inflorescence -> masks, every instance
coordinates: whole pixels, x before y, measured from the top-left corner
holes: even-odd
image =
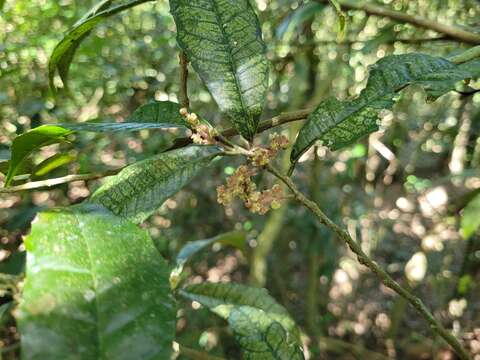
[[[266,147],[257,146],[247,150],[230,143],[223,145],[217,131],[209,125],[201,122],[195,113],[189,113],[186,108],[181,108],[180,113],[186,120],[194,133],[190,136],[194,144],[205,145],[219,144],[229,148],[230,153],[245,155],[248,159],[248,164],[241,165],[235,171],[227,180],[226,184],[217,187],[217,199],[219,203],[225,206],[230,206],[236,198],[242,200],[246,208],[253,213],[261,214],[265,214],[271,209],[278,209],[281,205],[281,201],[285,198],[282,187],[276,183],[272,188],[261,191],[257,190],[257,186],[251,178],[256,175],[258,168],[262,168],[269,164],[280,152],[288,147],[289,143],[287,137],[279,134],[274,134],[270,135],[270,144]],[[231,146],[234,147],[232,152]]]

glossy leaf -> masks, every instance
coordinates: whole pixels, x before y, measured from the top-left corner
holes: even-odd
[[[471,236],[475,234],[480,227],[480,194],[477,194],[467,205],[463,211],[461,218],[461,226],[460,224],[462,236],[466,239],[470,238]]]
[[[291,155],[292,164],[296,162],[304,152],[318,140],[320,140],[333,151],[349,145],[363,136],[378,130],[377,122],[379,111],[383,109],[391,109],[394,105],[396,93],[408,85],[415,84],[422,86],[427,93],[429,100],[433,100],[453,89],[456,83],[461,80],[473,77],[480,76],[480,61],[476,60],[461,65],[457,65],[445,59],[428,55],[416,53],[412,54],[386,56],[371,67],[367,86],[356,99],[349,101],[340,101],[334,98],[330,98],[321,103],[309,117],[299,134]]]
[[[59,124],[59,126],[76,131],[99,132],[108,132],[135,131],[145,129],[163,129],[188,128],[189,126],[184,117],[181,116],[179,112],[181,106],[176,103],[168,101],[155,101],[141,106],[124,122],[89,122],[73,124]]]
[[[254,11],[248,0],[204,0],[195,2],[184,0],[170,0],[170,5],[177,27],[177,40],[180,46],[185,52],[194,68],[204,82],[222,111],[228,116],[242,136],[249,140],[253,139],[264,103],[268,82],[268,64],[265,53],[265,45],[262,39],[261,29]]]
[[[236,339],[242,348],[247,359],[303,359],[303,354],[301,348],[298,331],[295,324],[284,307],[278,304],[268,293],[265,289],[249,287],[244,285],[228,283],[203,283],[188,286],[179,293],[188,299],[199,302],[221,317],[227,320],[234,333]]]
[[[234,231],[222,234],[209,239],[198,240],[187,243],[179,252],[176,258],[176,264],[170,275],[170,283],[173,290],[177,287],[180,280],[180,276],[186,263],[196,254],[207,247],[215,243],[219,243],[223,245],[229,245],[245,251],[246,233],[242,231]]]
[[[115,216],[104,209],[94,206],[83,206],[74,208],[50,210],[40,213],[33,225],[31,233],[25,240],[27,251],[27,273],[18,320],[22,338],[22,359],[168,359],[171,353],[171,345],[174,337],[176,312],[173,299],[169,290],[167,264],[161,257],[146,233],[131,223]]]
[[[11,183],[19,168],[28,156],[35,150],[45,146],[65,141],[67,136],[72,133],[72,131],[58,126],[50,126],[44,125],[31,130],[28,132],[18,136],[13,140],[11,148],[11,159],[9,165],[9,169],[5,179],[5,186],[9,186]]]
[[[126,3],[110,8],[111,1],[102,1],[96,5],[78,22],[71,28],[60,42],[56,46],[49,60],[48,68],[50,85],[51,89],[55,91],[54,78],[57,70],[64,85],[66,86],[70,65],[77,50],[81,43],[90,33],[95,26],[105,19],[111,16],[133,7],[152,0],[133,0]]]
[[[145,129],[161,129],[188,128],[189,126],[183,117],[179,114],[180,105],[176,103],[168,101],[161,102],[159,101],[149,103],[138,108],[127,121],[120,123],[94,123],[43,125],[32,130],[15,138],[12,145],[12,158],[9,163],[9,170],[6,177],[6,186],[10,185],[14,177],[24,165],[27,158],[33,151],[44,146],[65,141],[66,136],[71,134],[76,131],[99,132],[108,132],[135,131]],[[51,166],[55,164],[59,166],[59,159],[66,160],[67,155],[57,155],[51,160],[55,163],[46,163],[45,165]],[[2,165],[0,165],[0,173],[2,170]],[[38,167],[35,171],[41,171]]]
[[[102,204],[116,214],[129,219],[136,223],[142,222],[162,205],[167,199],[175,194],[203,169],[208,166],[214,157],[223,153],[217,146],[191,146],[170,151],[136,163],[125,168],[118,174],[109,178],[91,197],[90,202]]]

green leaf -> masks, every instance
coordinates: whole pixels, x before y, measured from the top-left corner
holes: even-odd
[[[247,359],[303,359],[298,330],[285,308],[280,305],[262,288],[254,288],[239,284],[215,283],[203,283],[188,286],[179,293],[190,300],[199,302],[221,317],[227,320],[234,333],[236,339],[242,348]]]
[[[27,251],[27,273],[18,321],[22,337],[22,354],[24,359],[169,359],[175,332],[176,309],[168,284],[168,267],[146,233],[129,222],[113,215],[104,209],[94,206],[82,206],[65,209],[59,209],[42,212],[34,222],[31,233],[25,240]]]
[[[52,171],[70,163],[76,158],[74,154],[68,153],[59,153],[61,154],[56,154],[43,161],[35,167],[32,174],[36,177],[40,177],[46,175]]]
[[[259,360],[267,359],[290,360],[303,360],[304,356],[299,343],[294,339],[277,319],[264,311],[250,306],[239,306],[231,311],[228,321],[233,331],[236,340],[244,352],[244,359]]]
[[[262,111],[268,84],[268,63],[265,53],[265,45],[262,39],[261,30],[258,20],[254,11],[248,0],[204,0],[196,2],[185,0],[170,0],[170,5],[177,27],[177,41],[188,57],[194,68],[208,88],[223,113],[228,116],[242,136],[249,140],[253,138],[257,129],[259,117]]]
[[[467,205],[463,211],[461,218],[461,223],[460,227],[462,236],[466,239],[470,238],[470,237],[476,233],[480,226],[480,194],[477,194]]]
[[[338,33],[338,37],[341,42],[344,39],[346,30],[346,20],[347,18],[344,12],[343,12],[339,3],[337,0],[329,0],[329,2],[334,9],[335,9],[338,19],[338,26],[339,28]]]
[[[138,108],[126,122],[120,123],[93,123],[71,124],[43,125],[21,135],[14,139],[12,146],[12,158],[9,164],[9,170],[7,174],[5,186],[9,186],[12,182],[13,178],[23,166],[27,157],[35,150],[44,146],[65,141],[66,136],[71,134],[75,131],[106,132],[135,131],[145,129],[162,129],[187,128],[190,126],[183,117],[179,114],[180,105],[176,103],[168,101],[161,102],[160,101],[149,103]],[[58,161],[60,159],[57,158],[52,160]],[[3,162],[0,167],[1,172]]]
[[[118,123],[116,122],[89,122],[77,124],[59,124],[57,125],[74,131],[103,132],[135,131],[145,129],[163,129],[186,128],[190,127],[183,116],[180,115],[179,111],[181,107],[179,104],[168,101],[155,101],[139,107],[125,122]]]
[[[208,166],[213,158],[222,154],[222,150],[215,146],[191,146],[170,151],[136,163],[125,168],[118,174],[109,178],[91,197],[90,202],[101,204],[116,214],[126,218],[136,223],[142,222],[161,206],[164,201],[175,194],[203,169]]]
[[[18,251],[12,253],[8,258],[0,263],[0,273],[5,274],[14,275],[18,275],[24,272],[26,257],[26,253],[23,251]]]
[[[476,60],[465,64],[457,65],[443,58],[422,54],[411,54],[387,56],[371,67],[367,86],[356,99],[349,101],[340,101],[334,98],[329,98],[321,103],[308,118],[306,123],[300,131],[292,151],[291,158],[293,166],[300,156],[318,140],[320,140],[333,151],[348,146],[363,136],[378,130],[377,122],[379,111],[383,109],[391,109],[395,101],[396,93],[408,85],[415,84],[422,86],[427,93],[429,100],[433,100],[453,89],[458,81],[480,75],[480,61]]]
[[[5,303],[1,305],[0,306],[0,326],[4,326],[9,319],[11,310],[14,308],[14,303],[12,300],[11,302]],[[1,354],[1,350],[0,352]]]
[[[9,186],[11,183],[18,170],[27,157],[35,150],[45,146],[66,141],[66,136],[72,133],[72,131],[58,126],[50,126],[44,125],[31,130],[28,132],[18,136],[14,139],[11,148],[11,158],[7,175],[5,179],[5,186]]]
[[[286,42],[290,41],[295,33],[300,33],[302,29],[302,25],[306,22],[312,19],[316,14],[320,12],[325,8],[325,4],[321,3],[313,2],[308,2],[310,3],[303,4],[296,9],[285,18],[276,29],[276,37]]]
[[[231,231],[233,232],[224,233],[209,239],[199,240],[193,241],[188,243],[181,249],[176,258],[176,264],[170,275],[170,280],[171,288],[173,289],[177,288],[180,280],[180,276],[186,263],[197,253],[209,246],[215,243],[219,243],[225,245],[229,245],[245,251],[246,233],[242,231]]]
[[[90,33],[93,28],[102,21],[107,18],[135,6],[153,0],[133,0],[109,9],[112,0],[109,1],[102,1],[96,5],[78,22],[71,28],[60,42],[55,47],[48,64],[50,86],[53,91],[57,90],[54,84],[54,78],[57,70],[64,85],[66,86],[70,66],[76,51],[82,42]]]

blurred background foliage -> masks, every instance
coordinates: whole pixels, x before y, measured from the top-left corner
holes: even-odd
[[[428,105],[422,92],[413,88],[404,91],[394,111],[381,114],[382,130],[344,150],[332,153],[318,146],[303,156],[294,177],[303,190],[319,202],[331,218],[345,225],[358,242],[403,285],[408,286],[425,301],[439,319],[462,338],[476,360],[480,359],[480,238],[478,233],[465,240],[458,229],[462,210],[480,187],[480,93],[468,95],[453,92]],[[305,210],[290,202],[264,217],[252,215],[239,206],[227,211],[217,204],[215,189],[235,168],[221,161],[164,205],[144,226],[151,233],[159,250],[170,260],[185,242],[208,237],[234,229],[247,231],[249,240],[247,253],[217,246],[197,258],[188,269],[194,283],[203,280],[244,282],[266,287],[279,302],[286,306],[302,329],[309,359],[455,359],[450,351],[403,300],[384,287],[346,249]],[[122,120],[140,105],[153,99],[177,101],[179,70],[175,28],[166,0],[148,3],[102,22],[80,47],[70,69],[70,93],[54,98],[48,90],[47,58],[64,33],[96,2],[92,0],[0,0],[0,173],[4,173],[13,137],[44,123]],[[285,111],[313,107],[330,94],[342,99],[357,95],[366,83],[367,67],[386,55],[417,51],[442,56],[460,52],[464,46],[433,32],[358,11],[348,11],[348,26],[343,42],[338,42],[336,13],[328,4],[314,1],[253,0],[261,21],[271,64],[270,85],[265,119]],[[22,241],[36,212],[41,208],[71,204],[84,200],[100,181],[68,183],[53,189],[0,195],[0,358],[17,359],[19,338],[13,316],[21,285],[25,256]],[[174,138],[184,134],[143,130],[137,133],[108,135],[90,134],[75,135],[69,142],[44,148],[22,170],[31,179],[38,180],[70,174],[98,173],[115,169],[166,149]],[[227,358],[239,358],[239,353],[225,324],[194,304],[184,302],[178,315],[178,343]],[[478,32],[480,28],[480,2],[476,0],[384,0],[371,3]],[[222,127],[228,126],[219,115],[209,93],[192,70],[188,87],[192,109]],[[39,164],[59,152],[69,155],[47,170]],[[296,124],[282,130],[293,137],[300,125]],[[258,183],[271,184],[271,178],[260,178]]]

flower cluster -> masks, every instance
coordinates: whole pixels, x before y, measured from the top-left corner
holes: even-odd
[[[180,113],[186,120],[193,130],[193,134],[191,136],[192,141],[196,144],[204,145],[215,144],[216,142],[215,137],[218,135],[216,130],[207,124],[201,122],[198,117],[195,113],[189,113],[186,108],[181,108]]]
[[[217,198],[219,203],[227,206],[231,204],[235,198],[241,199],[245,205],[252,213],[265,214],[271,209],[278,209],[281,205],[281,201],[283,198],[283,191],[280,185],[276,184],[270,189],[262,191],[258,191],[256,185],[252,180],[252,178],[255,174],[254,170],[245,165],[242,165],[235,171],[233,175],[227,178],[227,184],[217,187]]]
[[[271,135],[270,136],[270,146],[265,148],[261,147],[257,147],[252,150],[252,155],[250,156],[252,164],[257,167],[262,167],[268,164],[271,160],[277,156],[280,151],[286,149],[289,144],[288,138],[282,135],[276,133]]]

